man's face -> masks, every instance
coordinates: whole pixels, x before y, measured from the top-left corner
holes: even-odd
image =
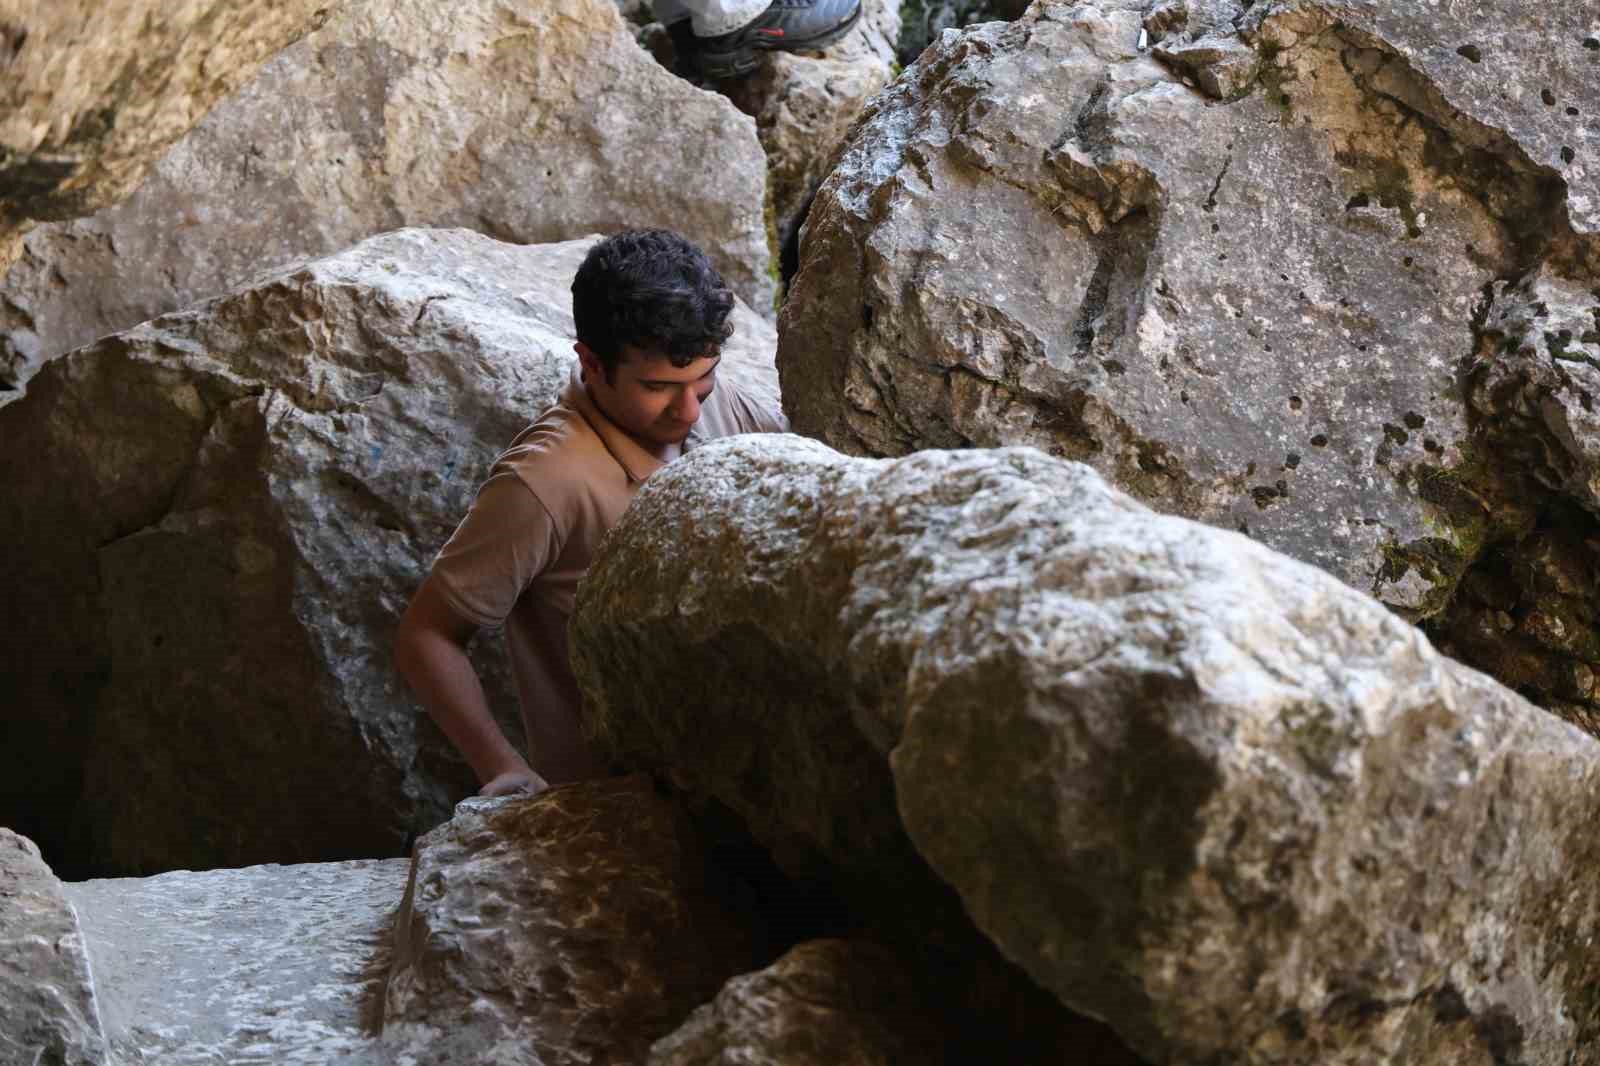
[[[700,416],[700,405],[716,387],[715,372],[721,357],[716,355],[698,358],[685,367],[674,366],[668,357],[629,346],[608,383],[600,360],[585,345],[577,346],[583,366],[585,385],[592,399],[606,416],[633,436],[654,445],[675,445],[684,442]]]

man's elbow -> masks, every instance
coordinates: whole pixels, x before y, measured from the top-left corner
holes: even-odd
[[[434,653],[445,646],[464,651],[476,627],[451,609],[436,588],[426,581],[415,595],[400,619],[393,641],[392,658],[398,671],[409,680],[432,658]]]

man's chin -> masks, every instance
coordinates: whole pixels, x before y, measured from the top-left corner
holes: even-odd
[[[693,424],[683,427],[658,427],[650,434],[657,443],[673,445],[682,444],[692,432]]]

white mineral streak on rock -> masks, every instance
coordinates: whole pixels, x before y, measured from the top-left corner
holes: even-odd
[[[906,836],[1000,948],[1072,1008],[1110,1022],[1134,1049],[1155,1061],[1600,1063],[1599,956],[1594,950],[1600,891],[1579,873],[1599,863],[1600,743],[1436,651],[1412,625],[1326,574],[1238,535],[1152,512],[1084,467],[1025,449],[928,451],[897,461],[848,459],[817,443],[780,435],[717,442],[653,478],[613,533],[582,590],[574,628],[575,661],[597,728],[631,759],[673,766],[680,779],[729,803],[775,848],[820,853],[868,901],[890,912],[917,905],[933,875],[900,857]],[[662,690],[696,707],[692,718],[663,711]],[[861,871],[878,870],[884,883],[861,890]]]
[[[466,231],[400,230],[98,343],[45,368],[40,391],[0,410],[1,540],[13,546],[13,585],[0,602],[0,692],[17,695],[0,760],[0,810],[48,848],[66,838],[72,811],[97,868],[128,872],[389,853],[448,814],[452,799],[471,790],[470,772],[416,707],[391,665],[392,631],[432,558],[466,510],[495,455],[565,387],[573,362],[569,283],[590,241],[519,247]],[[742,306],[724,359],[729,376],[773,390],[771,326]],[[518,743],[522,734],[498,639],[480,641],[491,701]]]
[[[609,0],[469,0],[443,5],[427,0],[348,0],[325,26],[276,58],[177,145],[124,204],[78,223],[41,227],[28,236],[22,259],[0,285],[0,380],[26,381],[41,361],[306,258],[334,253],[375,234],[405,226],[461,226],[517,243],[552,242],[644,224],[673,227],[704,246],[737,293],[765,313],[774,293],[764,214],[766,163],[752,123],[725,100],[672,76],[637,47]]]

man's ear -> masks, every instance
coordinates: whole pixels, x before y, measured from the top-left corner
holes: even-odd
[[[573,347],[579,358],[582,369],[582,379],[588,381],[592,376],[596,378],[603,378],[603,365],[595,352],[583,342],[577,340]]]

